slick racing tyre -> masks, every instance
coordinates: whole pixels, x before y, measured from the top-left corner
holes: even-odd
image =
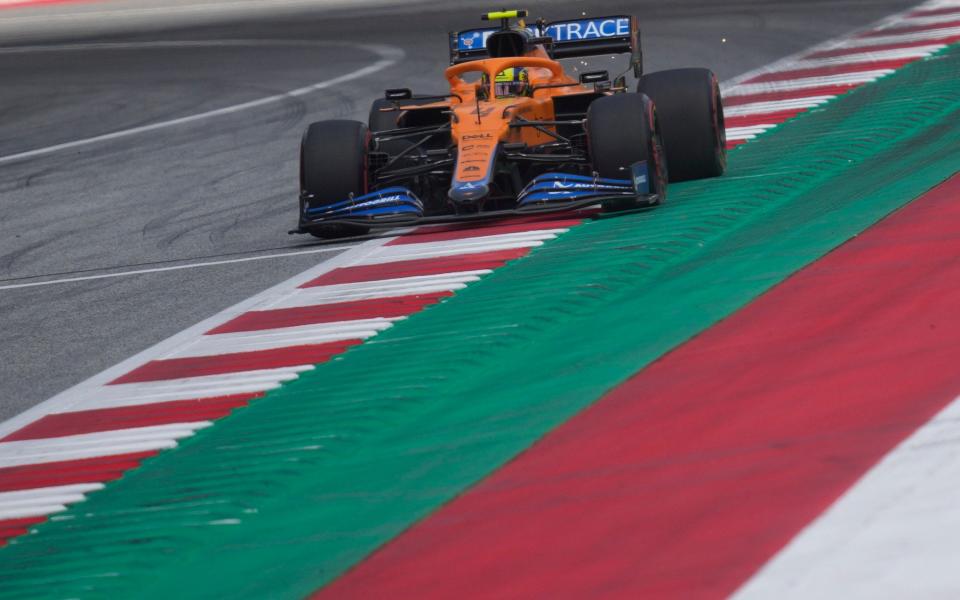
[[[724,172],[726,165],[726,139],[722,101],[716,76],[709,70],[701,68],[685,68],[655,72],[642,76],[638,83],[637,91],[650,97],[657,107],[669,169],[670,181],[681,181],[719,176]]]
[[[588,147],[594,169],[601,177],[617,179],[632,179],[631,164],[647,160],[650,190],[658,195],[657,205],[666,199],[668,173],[657,114],[654,104],[645,94],[621,93],[599,98],[591,103],[587,111],[586,124]],[[638,205],[634,199],[604,203],[604,209],[610,211],[631,209],[650,205],[644,202]]]
[[[300,157],[300,179],[301,195],[313,195],[309,201],[312,208],[343,201],[352,195],[359,196],[367,193],[367,157],[369,138],[369,129],[364,123],[348,120],[330,120],[312,123],[302,136]],[[307,231],[314,236],[327,239],[367,234],[370,228],[357,225],[331,223],[314,226]],[[301,216],[308,207],[301,205]]]

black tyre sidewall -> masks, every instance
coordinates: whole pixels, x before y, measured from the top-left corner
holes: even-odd
[[[709,70],[701,68],[687,68],[662,71],[643,75],[638,83],[637,91],[649,96],[657,106],[670,175],[670,181],[681,181],[718,176],[724,172],[726,165],[726,139],[722,101],[716,76]]]
[[[367,125],[358,121],[342,120],[330,120],[311,124],[304,133],[301,143],[300,158],[301,215],[304,211],[303,196],[310,194],[312,207],[348,200],[351,195],[358,196],[368,193],[368,152],[371,136]],[[311,227],[308,232],[325,239],[361,235],[369,232],[369,227],[343,224],[328,224]]]
[[[311,124],[305,132],[301,144],[301,191],[313,196],[316,204],[327,204],[347,200],[351,194],[359,196],[368,192],[367,171],[367,150],[370,138],[369,130],[363,122],[345,120],[331,120]]]
[[[587,111],[586,126],[588,147],[594,170],[602,177],[618,179],[630,179],[630,166],[636,162],[648,160],[650,140],[653,133],[653,107],[649,98],[641,94],[622,93],[599,98],[591,103]]]

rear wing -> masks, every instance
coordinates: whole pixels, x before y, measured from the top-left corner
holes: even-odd
[[[555,59],[610,54],[630,54],[631,65],[638,77],[642,72],[642,54],[638,21],[636,17],[617,15],[612,16],[545,22],[541,21],[525,28],[533,43],[543,43],[550,57]],[[490,35],[501,28],[481,28],[450,33],[450,63],[454,64],[487,58],[486,42]]]

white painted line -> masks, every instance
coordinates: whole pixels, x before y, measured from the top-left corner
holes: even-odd
[[[273,104],[333,87],[370,75],[392,66],[401,60],[404,55],[403,51],[396,47],[372,44],[354,44],[357,49],[375,54],[381,59],[365,67],[359,68],[340,76],[283,93],[196,114],[73,141],[0,157],[0,164],[10,163],[52,154],[65,150],[78,148],[149,132],[240,112]]]
[[[886,456],[827,510],[811,523],[742,587],[733,597],[737,600],[776,598],[780,600],[819,598],[865,599],[886,598],[956,598],[960,589],[957,568],[960,563],[960,546],[955,535],[960,529],[960,401],[959,397]]]
[[[342,252],[352,246],[324,246],[326,247],[307,250],[278,253],[266,255],[192,263],[181,265],[124,271],[120,272],[51,279],[40,281],[23,283],[0,285],[0,290],[17,289],[62,284],[85,281],[132,276],[223,265],[303,255],[322,254],[333,252]]]

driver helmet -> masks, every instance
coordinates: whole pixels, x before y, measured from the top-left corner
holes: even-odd
[[[509,98],[523,96],[529,94],[530,87],[527,69],[520,67],[512,67],[504,70],[497,74],[494,81],[494,90],[496,98]],[[483,78],[484,87],[487,87],[487,77],[484,73]]]

